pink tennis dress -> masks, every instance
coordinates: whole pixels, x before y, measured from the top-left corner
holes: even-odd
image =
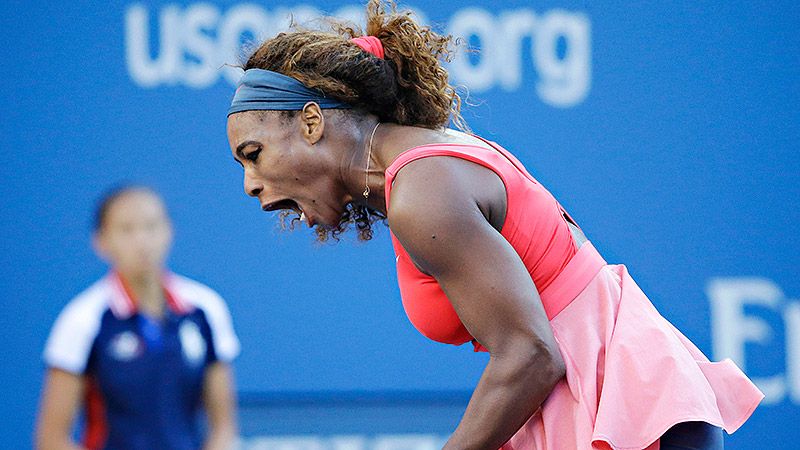
[[[515,157],[494,143],[486,142],[495,149],[463,144],[433,144],[414,148],[400,155],[386,171],[386,201],[389,206],[392,183],[398,172],[408,163],[425,157],[444,156],[465,159],[493,170],[505,183],[507,195],[507,214],[501,233],[516,251],[527,268],[538,290],[566,367],[566,374],[539,409],[517,433],[503,446],[504,450],[541,449],[554,450],[577,449],[659,449],[659,437],[675,424],[690,421],[704,421],[733,433],[747,420],[764,396],[731,360],[713,363],[692,343],[659,314],[622,265],[608,265],[589,241],[576,249],[563,209],[548,191],[532,177]],[[398,280],[404,308],[411,322],[422,334],[436,341],[458,345],[472,341],[476,351],[486,351],[466,330],[436,280],[418,271],[396,237],[391,235],[397,259]]]

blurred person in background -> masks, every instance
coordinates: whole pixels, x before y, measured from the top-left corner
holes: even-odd
[[[722,427],[731,433],[745,422],[764,396],[731,360],[714,364],[656,310],[622,265],[608,265],[566,211],[514,156],[495,143],[448,127],[450,122],[468,132],[459,114],[460,101],[440,60],[448,58],[450,38],[417,24],[410,15],[390,10],[379,0],[370,0],[367,7],[366,35],[331,18],[332,31],[301,29],[280,34],[257,47],[244,64],[245,71],[228,112],[227,133],[233,157],[244,168],[244,189],[266,211],[279,210],[315,228],[319,240],[334,238],[353,225],[363,240],[371,239],[373,223],[387,218],[397,259],[397,272],[404,309],[414,326],[432,340],[457,345],[472,342],[477,351],[489,351],[490,359],[458,426],[445,445],[445,449],[658,449],[722,449]],[[520,120],[533,120],[525,110],[516,112]]]
[[[44,358],[47,368],[35,438],[37,449],[132,449],[149,450],[230,449],[236,440],[235,399],[230,363],[238,354],[239,346],[226,305],[221,297],[208,287],[165,270],[165,262],[172,242],[172,228],[162,199],[148,187],[128,186],[110,191],[102,199],[96,212],[93,242],[97,254],[111,265],[111,272],[71,301],[58,316],[45,347]],[[74,421],[82,405],[85,415],[82,444],[74,443],[71,436]],[[199,413],[205,411],[208,425],[205,440],[202,435]]]

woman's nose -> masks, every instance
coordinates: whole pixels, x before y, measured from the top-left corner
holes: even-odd
[[[244,180],[244,190],[246,194],[252,197],[257,197],[263,190],[263,184],[248,174],[248,171],[245,171]]]

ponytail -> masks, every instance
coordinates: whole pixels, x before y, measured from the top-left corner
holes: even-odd
[[[458,128],[467,129],[460,112],[461,99],[448,80],[448,74],[441,63],[449,61],[451,37],[439,35],[427,26],[419,25],[412,17],[410,11],[398,12],[394,3],[380,0],[369,0],[366,7],[366,35],[378,38],[384,49],[384,59],[365,51],[350,39],[362,36],[361,31],[333,18],[327,20],[334,32],[297,29],[277,36],[262,43],[247,60],[244,69],[258,68],[275,71],[299,80],[308,87],[318,89],[330,97],[348,103],[358,110],[376,115],[381,121],[435,129],[447,126],[451,119]]]

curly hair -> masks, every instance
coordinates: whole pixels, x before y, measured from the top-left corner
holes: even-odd
[[[352,105],[354,114],[374,114],[380,121],[434,129],[445,127],[451,120],[455,126],[463,130],[469,130],[460,113],[461,99],[454,87],[449,84],[448,74],[441,62],[450,61],[452,37],[437,34],[430,27],[420,25],[414,20],[410,11],[398,12],[393,1],[369,0],[366,6],[366,35],[377,37],[383,43],[385,58],[381,59],[363,50],[349,39],[365,35],[356,26],[331,18],[325,20],[332,31],[302,29],[296,26],[289,32],[281,33],[259,45],[247,59],[243,69],[257,68],[274,71],[294,78],[310,88],[318,89],[328,96]],[[336,227],[317,227],[317,240],[336,239],[353,224],[360,240],[370,240],[373,234],[372,223],[387,219],[384,214],[362,205],[349,204]],[[289,225],[290,229],[299,217],[293,217]],[[281,216],[285,219],[293,214],[289,212]]]

